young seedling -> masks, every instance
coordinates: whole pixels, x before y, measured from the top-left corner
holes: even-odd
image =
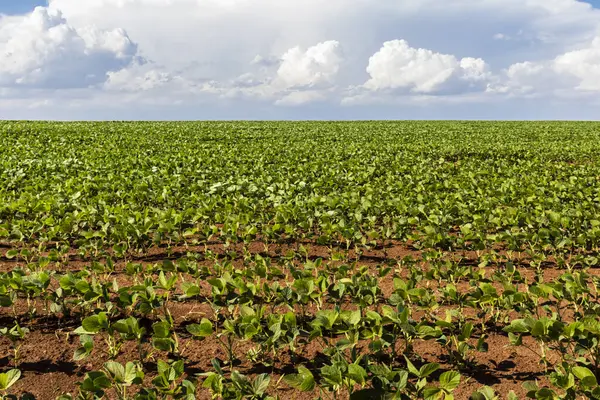
[[[13,351],[13,363],[15,367],[18,367],[20,361],[20,357],[19,352],[26,335],[29,331],[29,328],[21,328],[19,324],[15,322],[15,325],[11,328],[6,327],[0,329],[0,335],[8,338],[11,342],[12,347]]]

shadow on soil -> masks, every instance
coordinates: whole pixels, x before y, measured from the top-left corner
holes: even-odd
[[[36,362],[23,362],[18,365],[19,369],[24,372],[43,373],[63,373],[70,376],[77,375],[81,375],[79,367],[73,362],[56,361],[48,360],[43,360]],[[9,366],[9,357],[5,357],[0,360],[0,366],[4,368]]]

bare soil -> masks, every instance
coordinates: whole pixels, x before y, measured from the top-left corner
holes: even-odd
[[[73,362],[73,354],[79,343],[78,336],[70,334],[81,322],[77,320],[60,320],[54,316],[46,316],[42,304],[37,304],[37,316],[28,318],[28,307],[25,299],[19,299],[14,308],[0,308],[0,326],[10,326],[16,320],[30,330],[19,351],[19,367],[23,376],[11,389],[12,393],[19,395],[27,393],[40,400],[51,400],[63,393],[77,393],[77,382],[82,381],[86,372],[98,369],[110,358],[97,346],[91,358],[81,362]],[[487,340],[490,349],[484,353],[475,351],[475,367],[461,371],[462,381],[455,393],[456,400],[468,399],[473,392],[485,384],[494,388],[503,398],[511,389],[520,398],[525,398],[524,381],[537,380],[541,386],[548,384],[545,369],[536,353],[523,346],[517,348],[510,346],[507,336],[501,332],[491,332]],[[272,375],[270,395],[279,395],[281,399],[313,399],[318,393],[302,393],[289,388],[283,381],[275,385],[282,375],[295,372],[299,360],[294,360],[285,352],[277,355],[271,368],[252,363],[245,355],[252,347],[252,343],[244,342],[238,344],[235,352],[242,362],[235,369],[251,377],[266,372]],[[226,356],[216,337],[212,336],[203,341],[194,341],[182,331],[180,342],[186,364],[186,373],[191,376],[211,370],[211,358],[226,360]],[[398,265],[399,261],[408,256],[420,260],[421,252],[404,243],[390,243],[389,247],[370,250],[359,256],[351,249],[346,257],[375,271],[383,265]],[[187,300],[183,302],[171,302],[169,307],[177,323],[199,320],[204,317],[211,318],[213,311],[209,305],[198,300]],[[206,246],[181,246],[169,249],[153,247],[146,256],[132,257],[132,261],[144,264],[161,263],[165,259],[174,260],[188,253],[204,254]],[[423,362],[437,362],[442,365],[437,374],[455,368],[448,360],[446,353],[435,341],[417,340],[414,344],[415,354],[421,357]],[[296,249],[296,244],[270,245],[265,249],[264,243],[254,242],[248,248],[249,252],[271,257],[274,264],[291,249]],[[52,264],[47,268],[62,272],[89,269],[90,261],[79,257],[73,252],[66,263]],[[300,362],[317,364],[324,358],[320,344],[314,341],[300,348]],[[14,368],[12,345],[8,339],[0,337],[0,371]],[[330,259],[332,250],[327,247],[309,243],[308,259]],[[138,348],[133,344],[126,341],[117,360],[124,363],[138,358]],[[125,261],[116,263],[115,271],[111,276],[121,285],[131,284],[133,278],[124,273]],[[24,260],[9,260],[0,255],[0,272],[26,266]],[[544,279],[549,281],[566,272],[550,264],[543,268]],[[393,290],[393,279],[391,274],[379,280],[383,295],[388,296]],[[475,252],[461,252],[453,255],[463,258],[463,262],[477,263]],[[536,272],[524,262],[519,271],[531,282]],[[206,248],[219,255],[223,254],[223,244],[213,243]],[[152,378],[155,367],[151,358],[145,366],[148,380]],[[198,399],[210,399],[210,393],[205,389],[199,388]],[[242,265],[241,246],[233,247],[241,256],[232,262]],[[204,283],[201,288],[205,295],[210,295],[210,286]],[[558,355],[551,353],[547,356],[551,362],[558,361]],[[525,337],[525,344],[534,349],[537,345]],[[466,289],[470,283],[464,281],[459,283],[459,288]],[[99,345],[103,339],[102,335],[96,335],[94,339]],[[492,273],[498,266],[488,266],[485,271]],[[155,360],[166,356],[155,351]],[[600,269],[591,269],[589,273],[600,274]],[[145,343],[145,350],[152,351],[151,344]],[[437,312],[441,316],[445,310],[442,306]],[[199,262],[209,265],[213,260],[203,261]],[[438,282],[428,281],[434,287]],[[314,313],[315,308],[304,311]],[[369,391],[364,394],[369,399]]]

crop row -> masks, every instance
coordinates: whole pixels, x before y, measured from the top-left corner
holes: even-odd
[[[597,288],[600,278],[579,268],[564,273],[552,281],[544,282],[543,271],[529,279],[522,274],[531,268],[519,268],[509,261],[493,273],[484,266],[466,266],[425,253],[422,260],[406,258],[393,267],[381,266],[378,273],[355,264],[323,263],[321,259],[301,263],[288,261],[280,265],[258,255],[250,257],[239,267],[228,261],[205,267],[188,259],[149,265],[127,263],[123,272],[133,282],[122,287],[111,276],[115,272],[111,263],[96,262],[91,269],[73,273],[59,273],[31,264],[35,269],[16,269],[0,275],[0,303],[7,308],[26,301],[29,319],[41,314],[82,323],[74,332],[82,342],[72,357],[78,362],[101,351],[116,359],[124,342],[136,342],[140,359],[120,367],[111,360],[106,370],[93,373],[81,385],[82,396],[100,396],[110,387],[125,396],[125,387],[142,378],[144,363],[156,353],[181,363],[185,352],[180,343],[180,336],[202,340],[215,337],[225,356],[224,366],[214,359],[214,369],[202,383],[216,395],[234,399],[239,395],[265,398],[270,379],[266,374],[253,386],[233,368],[238,356],[236,349],[242,342],[251,342],[254,347],[246,356],[257,364],[273,365],[281,353],[287,353],[294,365],[310,342],[316,342],[330,361],[318,368],[303,366],[296,372],[285,376],[283,381],[300,390],[340,393],[369,385],[397,398],[447,398],[460,380],[460,371],[469,371],[477,366],[473,351],[487,351],[486,336],[502,332],[514,346],[531,346],[522,339],[531,336],[536,344],[529,350],[537,354],[547,369],[556,368],[551,377],[553,384],[568,397],[600,391],[591,381],[600,366],[598,347],[600,328]],[[443,373],[437,386],[424,379],[440,368],[439,364],[424,363],[420,376],[413,364],[423,361],[412,349],[416,340],[433,340],[442,346],[455,370]],[[171,314],[170,305],[187,302],[209,305],[207,317],[194,322],[176,323]],[[155,389],[162,394],[193,391],[194,383],[182,379],[184,365],[161,366],[156,382],[169,367],[180,371]],[[28,332],[17,323],[12,329],[6,328],[1,333],[13,341],[14,364],[18,366],[20,344]],[[558,351],[562,356],[561,363],[554,365],[546,358],[547,351]],[[392,281],[394,287],[385,294],[381,288],[384,280]],[[99,351],[92,338],[93,334],[103,336]],[[118,378],[114,375],[122,372],[129,378]],[[590,377],[584,382],[580,375],[589,373]]]
[[[600,142],[593,125],[556,124],[549,127],[508,125],[514,132],[502,131],[503,124],[425,124],[414,130],[410,125],[278,124],[109,124],[105,125],[1,123],[0,132],[4,145],[0,152],[0,240],[29,247],[64,245],[91,256],[110,249],[118,253],[143,252],[157,244],[205,243],[215,236],[235,243],[260,239],[269,242],[307,239],[323,244],[370,246],[388,240],[413,240],[418,247],[482,249],[500,245],[516,251],[532,248],[539,250],[550,249],[558,253],[597,249],[600,239],[600,167],[592,160]]]
[[[223,122],[201,123],[80,123],[0,122],[0,327],[0,349],[10,352],[1,362],[0,391],[8,399],[26,392],[25,384],[56,378],[44,366],[78,371],[80,376],[63,374],[60,399],[193,399],[360,398],[448,400],[470,398],[480,400],[529,398],[555,400],[600,399],[600,312],[598,286],[600,282],[600,129],[593,123],[476,123],[460,122],[336,123]],[[515,385],[482,378],[482,373],[505,347],[515,352]],[[37,339],[61,348],[40,365],[45,349],[30,349]],[[43,392],[40,400],[55,398]]]

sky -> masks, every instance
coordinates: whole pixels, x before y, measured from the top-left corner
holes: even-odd
[[[291,120],[314,119],[534,119],[600,120],[600,1],[549,0],[291,0],[0,0],[0,119],[113,120],[183,120],[216,119]]]

